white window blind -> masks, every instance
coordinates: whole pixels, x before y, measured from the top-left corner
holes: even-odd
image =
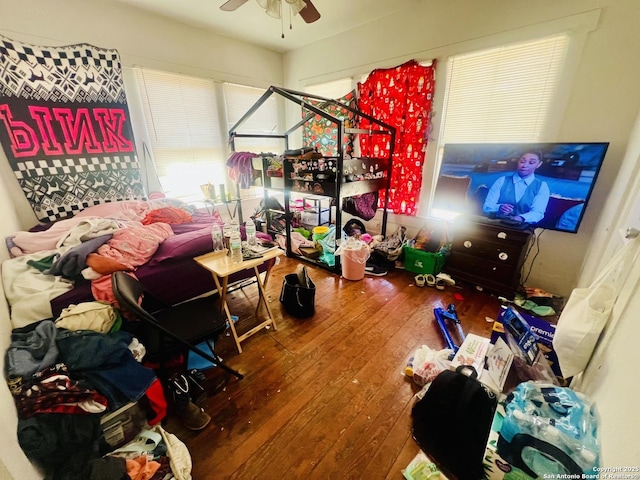
[[[224,94],[227,116],[227,131],[231,129],[260,98],[265,93],[264,89],[229,83],[224,83]],[[238,133],[247,134],[279,134],[276,95],[271,95],[238,129]],[[249,151],[257,153],[265,152],[280,153],[284,148],[283,140],[271,138],[235,138],[235,151]]]
[[[512,141],[519,142],[543,140],[544,128],[549,116],[562,73],[569,39],[567,35],[557,35],[552,37],[455,56],[449,59],[448,66],[443,119],[440,137],[440,145],[448,143]]]
[[[215,84],[213,80],[145,69],[136,69],[136,76],[154,158],[160,181],[166,194],[173,197],[187,197],[200,195],[200,185],[210,182],[217,185],[224,182],[226,177],[225,166],[225,151],[221,133],[216,100]]]

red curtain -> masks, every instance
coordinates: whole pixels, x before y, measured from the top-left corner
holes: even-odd
[[[416,216],[422,181],[422,170],[425,156],[434,88],[435,68],[435,59],[431,66],[422,66],[417,62],[412,60],[394,68],[373,70],[363,83],[358,84],[358,107],[360,111],[396,128],[396,132],[388,210],[397,213]],[[390,135],[361,135],[360,141],[361,155],[367,157],[388,157],[390,145]],[[359,123],[359,128],[369,128],[371,122],[362,118]]]

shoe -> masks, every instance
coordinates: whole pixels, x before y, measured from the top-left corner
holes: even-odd
[[[366,275],[377,276],[383,276],[387,274],[387,270],[377,265],[368,263],[365,267],[365,273]]]
[[[211,417],[202,409],[189,400],[183,405],[179,407],[176,404],[176,413],[181,420],[186,428],[196,431],[204,429],[211,421]]]
[[[189,381],[185,375],[176,375],[170,381],[170,386],[173,396],[176,415],[182,420],[185,427],[191,430],[200,430],[206,427],[211,422],[211,417],[201,408],[192,402],[189,392]]]
[[[206,377],[203,372],[195,368],[191,368],[187,373],[186,376],[189,386],[189,395],[191,399],[194,403],[198,403],[198,400],[205,394],[205,390],[204,386],[206,379]]]
[[[456,284],[455,280],[451,278],[452,277],[445,273],[438,273],[435,278],[438,280],[441,280],[443,284],[449,286],[453,286]]]

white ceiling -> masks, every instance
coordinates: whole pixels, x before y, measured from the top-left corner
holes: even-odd
[[[226,0],[113,0],[161,15],[183,23],[206,29],[221,35],[234,38],[280,52],[286,52],[318,41],[331,36],[415,5],[424,0],[312,0],[322,17],[312,24],[307,24],[297,15],[292,18],[292,29],[289,29],[289,15],[283,15],[283,21],[268,16],[255,0],[250,0],[235,11],[227,12],[218,9]],[[285,39],[281,38],[284,30]]]

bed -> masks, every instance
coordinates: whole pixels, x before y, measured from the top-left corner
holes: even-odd
[[[7,247],[14,258],[2,263],[2,274],[6,297],[10,306],[12,326],[18,328],[46,318],[57,318],[62,310],[70,305],[96,300],[115,303],[110,287],[110,272],[116,270],[130,270],[156,296],[171,305],[216,290],[211,274],[192,259],[212,250],[211,227],[214,222],[222,223],[219,217],[196,211],[181,202],[165,200],[112,202],[87,208],[74,217],[45,226],[38,225],[27,232],[19,232],[7,238]],[[242,271],[230,278],[230,283],[252,279],[251,271]],[[37,263],[54,258],[53,263],[41,265]],[[265,264],[260,271],[265,271],[272,264]]]

